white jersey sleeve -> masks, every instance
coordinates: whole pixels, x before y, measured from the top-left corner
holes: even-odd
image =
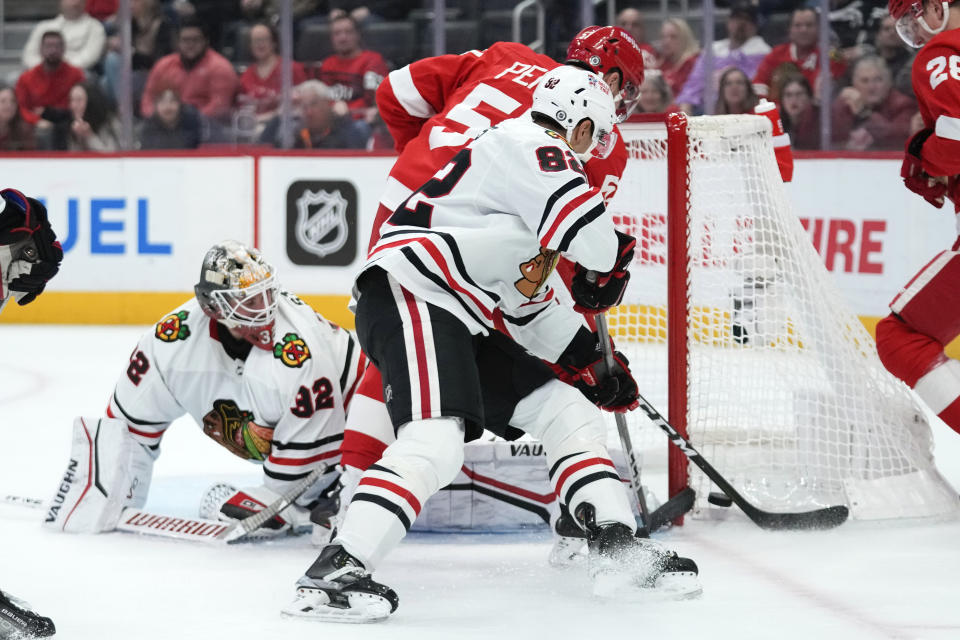
[[[177,401],[165,383],[164,363],[155,350],[159,343],[154,335],[168,318],[175,316],[175,312],[158,324],[154,331],[143,335],[130,355],[129,360],[117,382],[107,408],[107,416],[125,421],[131,435],[140,443],[153,449],[158,447],[165,431],[173,421],[184,414],[185,410]]]

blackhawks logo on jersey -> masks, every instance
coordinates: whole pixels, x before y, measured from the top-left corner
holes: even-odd
[[[282,361],[287,367],[300,368],[304,362],[310,358],[310,352],[308,347],[304,341],[295,333],[286,333],[281,342],[274,344],[274,356]]]
[[[205,434],[239,457],[258,461],[262,461],[270,454],[273,429],[256,424],[252,412],[238,408],[237,404],[232,400],[218,399],[213,403],[213,409],[203,417],[203,430]]]
[[[190,335],[189,327],[185,323],[189,315],[188,311],[183,310],[175,314],[171,314],[162,319],[156,326],[155,331],[155,336],[160,340],[166,342],[174,342],[178,340],[186,340]]]
[[[540,291],[547,279],[554,269],[560,255],[557,251],[545,249],[541,247],[538,255],[519,265],[519,269],[522,277],[515,282],[516,289],[528,299],[533,299]]]

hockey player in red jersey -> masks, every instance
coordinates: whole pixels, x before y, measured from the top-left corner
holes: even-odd
[[[519,429],[542,441],[555,489],[589,539],[589,569],[597,595],[659,594],[686,597],[700,593],[696,564],[651,541],[637,538],[634,515],[605,447],[605,430],[600,411],[578,391],[560,382],[542,360],[589,373],[601,393],[593,400],[617,411],[636,407],[637,387],[620,353],[608,369],[598,347],[600,339],[571,306],[558,302],[548,278],[560,253],[567,253],[581,269],[598,272],[597,289],[612,287],[628,267],[633,253],[622,251],[633,239],[616,231],[597,187],[587,186],[580,163],[594,149],[609,148],[616,113],[610,90],[593,72],[562,66],[547,73],[534,92],[532,112],[487,129],[398,207],[356,278],[353,304],[361,346],[383,374],[387,407],[398,438],[362,476],[338,534],[298,581],[297,599],[284,612],[323,620],[360,622],[384,619],[398,607],[397,595],[370,574],[403,538],[428,498],[454,478],[463,463],[464,442],[478,438],[484,427],[500,435]],[[494,309],[514,320],[512,339],[495,328]],[[584,302],[574,287],[574,300]]]
[[[906,187],[940,209],[948,199],[960,213],[960,67],[960,5],[938,0],[890,0],[888,9],[904,42],[920,49],[912,65],[912,81],[925,127],[907,142],[901,173]],[[891,314],[877,324],[877,349],[884,366],[916,391],[947,425],[960,433],[960,362],[945,355],[944,347],[960,334],[960,241],[959,237],[950,249],[938,254],[915,275],[890,303]]]

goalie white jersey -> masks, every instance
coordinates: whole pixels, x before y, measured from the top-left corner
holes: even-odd
[[[203,313],[195,298],[168,314],[141,338],[109,402],[108,415],[125,421],[131,434],[139,443],[155,449],[172,421],[188,412],[210,437],[239,457],[263,463],[264,484],[278,494],[322,463],[337,463],[345,419],[345,411],[366,361],[353,334],[328,322],[297,298],[285,292],[280,295],[272,351],[259,348],[232,337],[225,328]]]
[[[605,211],[602,195],[588,184],[581,165],[563,137],[536,124],[527,116],[503,122],[483,133],[402,204],[381,229],[381,236],[363,269],[379,265],[416,296],[459,317],[473,334],[486,334],[501,317],[512,338],[537,356],[555,362],[584,320],[568,306],[558,304],[555,287],[547,282],[561,253],[589,268],[603,273],[612,269],[618,246],[613,223]]]

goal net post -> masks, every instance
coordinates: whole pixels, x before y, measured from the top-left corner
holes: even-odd
[[[624,303],[608,313],[609,322],[617,347],[627,355],[641,391],[751,503],[766,511],[799,511],[847,504],[853,519],[944,518],[960,514],[960,498],[935,468],[927,416],[910,390],[885,371],[877,356],[873,339],[846,303],[789,203],[773,152],[770,121],[760,116],[670,116],[622,125],[622,132],[630,158],[610,208],[618,228],[639,238]],[[705,499],[716,487],[671,444],[638,410],[627,417],[645,479],[662,501],[689,485],[698,493],[694,516],[708,517],[716,512]],[[611,444],[616,447],[616,431],[610,418]]]

